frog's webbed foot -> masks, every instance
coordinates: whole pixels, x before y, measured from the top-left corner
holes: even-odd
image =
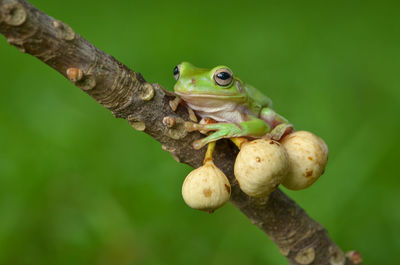
[[[261,110],[260,117],[270,125],[273,129],[262,138],[266,138],[271,139],[278,141],[285,135],[290,133],[294,130],[293,125],[288,122],[285,118],[278,114],[272,109],[268,107],[266,107]]]
[[[196,115],[194,111],[190,107],[186,106],[189,116],[190,120],[192,120],[194,122],[198,122],[197,116]]]
[[[171,108],[174,112],[176,111],[179,105],[182,101],[182,100],[179,96],[175,95],[177,96],[172,100],[169,101],[169,104]]]
[[[268,139],[269,138],[278,141],[285,135],[290,133],[295,130],[292,124],[284,123],[280,123],[282,124],[277,125],[271,132],[266,135]]]
[[[183,101],[179,96],[176,96],[175,99],[169,101],[169,104],[171,108],[174,112],[176,111],[178,107]],[[190,120],[195,121],[193,122],[198,122],[198,121],[197,117],[195,113],[189,106],[185,105],[186,108],[188,112]]]
[[[211,142],[213,142],[223,138],[228,138],[237,137],[242,135],[242,131],[240,127],[234,124],[226,123],[201,124],[187,122],[186,121],[185,126],[186,130],[190,132],[193,131],[201,131],[202,133],[206,133],[212,131],[216,131],[211,133],[207,137],[194,141],[193,144],[194,149],[199,149]]]

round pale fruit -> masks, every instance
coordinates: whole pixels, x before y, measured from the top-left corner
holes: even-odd
[[[236,159],[234,167],[234,173],[237,180],[242,191],[246,193],[247,195],[255,197],[261,197],[268,196],[281,182],[287,174],[288,166],[288,158],[285,150],[281,145],[281,144],[273,140],[258,139],[253,141],[242,144],[241,149]]]
[[[287,177],[281,182],[285,187],[292,190],[299,190],[307,188],[315,182],[323,173],[327,164],[328,154],[328,147],[322,139],[312,133],[305,131],[297,131],[284,137],[281,141],[282,145],[286,149],[289,159],[289,171]]]
[[[202,166],[190,172],[184,181],[182,188],[182,195],[186,204],[192,208],[209,212],[212,212],[226,203],[230,199],[231,187],[229,181],[223,172],[215,166],[213,162],[209,160]]]

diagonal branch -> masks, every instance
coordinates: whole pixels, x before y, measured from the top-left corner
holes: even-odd
[[[186,133],[183,123],[188,119],[188,114],[180,107],[176,113],[171,110],[168,104],[173,95],[157,84],[148,84],[140,74],[131,70],[111,56],[98,49],[74,31],[66,24],[43,13],[24,0],[0,0],[0,31],[6,38],[8,42],[16,47],[22,52],[33,55],[57,71],[103,106],[111,111],[115,117],[126,119],[134,128],[150,135],[162,144],[164,150],[169,152],[178,161],[197,168],[201,165],[205,150],[196,151],[192,148],[191,143],[202,136],[198,133]],[[353,250],[346,255],[329,237],[326,230],[318,223],[312,219],[293,201],[278,189],[271,194],[268,199],[257,199],[251,198],[244,194],[233,180],[233,165],[237,151],[234,146],[227,141],[218,145],[214,156],[216,165],[225,172],[232,184],[232,191],[231,202],[250,219],[250,221],[264,231],[277,245],[290,264],[330,264],[334,265],[349,264],[361,264],[361,255]]]

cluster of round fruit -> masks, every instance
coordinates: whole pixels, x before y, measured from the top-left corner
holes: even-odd
[[[258,139],[251,141],[242,141],[239,145],[240,151],[236,159],[234,167],[234,173],[237,181],[242,191],[248,195],[254,197],[266,197],[281,184],[287,188],[293,190],[299,190],[307,188],[315,182],[324,172],[328,157],[328,150],[327,146],[323,140],[310,132],[304,131],[297,131],[282,138],[279,142],[267,139]],[[182,193],[184,200],[190,207],[201,210],[212,212],[223,205],[229,200],[231,189],[229,181],[223,172],[214,165],[212,159],[205,159],[204,165],[196,169],[189,173],[184,182],[182,188]]]

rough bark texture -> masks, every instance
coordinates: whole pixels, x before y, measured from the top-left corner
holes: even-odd
[[[194,167],[199,167],[202,163],[205,150],[195,151],[190,143],[202,136],[198,133],[188,133],[184,130],[183,121],[188,119],[187,111],[180,107],[176,112],[171,111],[168,103],[172,96],[159,85],[147,83],[140,74],[132,71],[111,56],[98,49],[71,29],[68,25],[49,16],[40,11],[24,0],[0,0],[0,31],[6,38],[9,43],[15,46],[22,52],[33,55],[57,71],[113,113],[115,117],[126,119],[134,128],[150,135],[162,144],[164,150],[170,152],[176,160]],[[329,238],[327,232],[322,226],[307,215],[305,211],[278,189],[271,194],[268,199],[254,199],[249,197],[242,192],[234,181],[233,170],[234,159],[237,151],[229,141],[219,141],[214,157],[216,165],[225,172],[232,184],[232,191],[231,202],[250,219],[250,221],[264,231],[277,245],[290,264],[361,264],[361,256],[355,250],[346,254]]]

